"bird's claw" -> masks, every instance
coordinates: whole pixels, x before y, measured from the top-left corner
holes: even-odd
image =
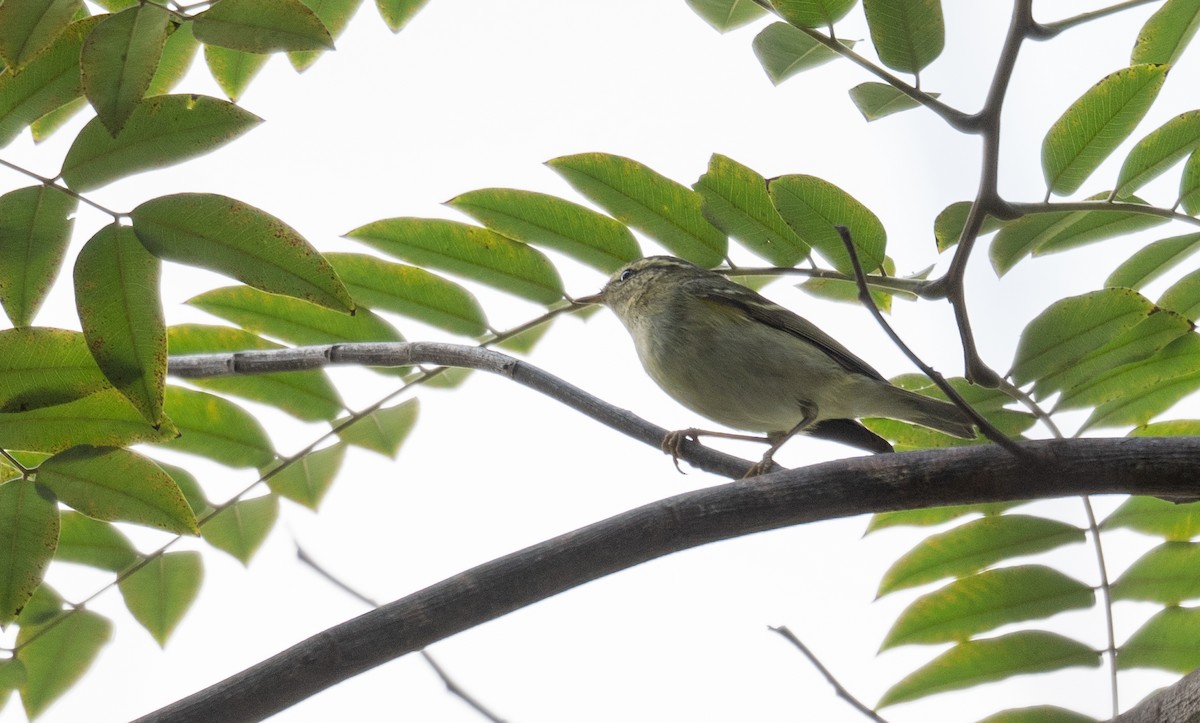
[[[682,453],[682,446],[685,440],[689,440],[698,442],[698,430],[692,428],[670,432],[664,437],[661,448],[664,453],[671,455],[672,460],[675,467],[680,474],[686,474],[679,465],[679,458]]]

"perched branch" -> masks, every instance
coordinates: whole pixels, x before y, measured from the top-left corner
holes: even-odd
[[[144,717],[142,721],[257,721],[368,669],[568,589],[667,554],[708,543],[792,525],[873,512],[1098,493],[1196,496],[1196,460],[1200,458],[1200,437],[1161,438],[1081,439],[1028,442],[1021,445],[1042,461],[1035,464],[990,444],[854,458],[763,475],[667,498],[493,560],[316,635],[224,681]]]
[[[1130,710],[1114,719],[1112,723],[1194,723],[1200,716],[1200,668],[1190,673],[1174,684],[1159,690],[1148,696]]]
[[[837,695],[869,719],[878,723],[887,723],[886,720],[856,698],[841,684],[815,655],[788,627],[769,627],[770,630],[777,633],[793,644],[810,662],[834,689]]]
[[[469,368],[497,374],[540,392],[628,436],[660,449],[670,431],[647,422],[630,411],[615,407],[532,365],[501,353],[482,348],[444,343],[422,342],[381,342],[344,344],[173,357],[169,358],[168,373],[177,377],[194,378],[316,369],[329,365],[350,364],[385,367],[431,364]],[[678,455],[699,469],[734,479],[744,476],[753,464],[749,461],[711,449],[693,441],[685,440]]]

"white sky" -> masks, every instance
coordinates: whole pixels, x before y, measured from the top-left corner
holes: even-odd
[[[869,77],[846,63],[834,63],[773,88],[750,51],[755,28],[718,36],[679,0],[434,0],[399,36],[392,36],[367,4],[331,53],[298,77],[283,58],[273,59],[240,102],[268,122],[223,150],[178,167],[123,180],[90,195],[101,204],[127,210],[148,197],[182,191],[219,191],[282,217],[323,250],[366,250],[339,236],[368,221],[395,216],[460,217],[440,203],[467,190],[501,185],[579,198],[541,162],[559,155],[597,150],[626,155],[690,186],[716,151],[766,174],[808,173],[841,185],[882,217],[901,274],[935,263],[931,219],[948,203],[973,197],[979,146],[920,109],[867,126],[844,93]],[[342,579],[377,599],[393,600],[476,564],[652,500],[723,481],[697,472],[679,476],[666,457],[515,385],[479,374],[457,391],[421,391],[422,417],[397,462],[354,450],[318,516],[285,501],[279,525],[248,569],[205,545],[206,579],[199,599],[162,652],[111,590],[92,606],[116,620],[115,638],[85,679],[42,718],[46,721],[127,720],[195,691],[364,610],[293,559],[293,538]],[[864,517],[781,530],[678,554],[585,586],[440,643],[430,650],[461,684],[510,721],[860,721],[804,659],[766,626],[787,624],[867,704],[933,652],[912,647],[873,655],[895,615],[916,592],[871,601],[881,572],[921,535],[891,530],[860,541]],[[1146,8],[1023,49],[1005,121],[1002,191],[1017,200],[1039,200],[1044,188],[1038,160],[1041,136],[1069,102],[1104,75],[1124,65]],[[1096,288],[1132,247],[1118,240],[1077,253],[1025,262],[998,283],[981,249],[972,264],[970,298],[981,350],[993,367],[1005,372],[1021,326],[1055,298]],[[582,388],[671,429],[698,423],[646,379],[619,324],[605,311],[588,322],[562,318],[530,359]],[[480,721],[460,702],[444,692],[422,661],[412,655],[350,680],[277,716],[278,721],[369,720]],[[1074,670],[886,709],[891,722],[975,720],[1001,707],[1053,702],[1099,716],[1107,714],[1106,672]],[[1007,21],[1009,3],[945,2],[949,36],[944,56],[923,75],[922,86],[965,110],[978,109]],[[886,375],[911,371],[861,308],[818,302],[778,283],[766,292],[827,328]],[[945,373],[962,372],[951,316],[944,304],[898,302],[893,322],[919,353]],[[180,303],[228,280],[173,266],[163,287],[169,323],[212,320]],[[2,157],[53,176],[81,118],[38,149],[22,137]],[[1187,55],[1164,89],[1164,102],[1137,136],[1187,108],[1198,68]],[[189,462],[216,501],[245,486],[253,473]],[[302,448],[322,430],[262,411],[282,454]],[[83,598],[107,576],[66,565],[52,571],[51,582],[70,599]],[[481,290],[492,324],[503,329],[538,313],[531,305]],[[780,454],[782,464],[797,465],[849,455],[845,448],[799,439]],[[351,406],[363,406],[380,395],[382,376],[338,371]],[[1063,615],[1054,625],[1099,647],[1104,644],[1099,611]],[[68,283],[59,283],[38,324],[76,327]],[[1046,558],[1091,583],[1097,579],[1089,548],[1073,546]],[[559,258],[570,294],[591,293],[603,282],[600,275]],[[1171,676],[1137,673],[1124,677],[1123,698],[1128,705]],[[1145,541],[1120,536],[1109,563],[1119,570],[1147,546]],[[81,207],[72,255],[106,218]],[[179,90],[220,95],[200,63]],[[1118,606],[1119,639],[1136,628],[1148,608]],[[1084,524],[1078,500],[1031,507]],[[859,9],[838,28],[844,38],[868,37]],[[1108,188],[1120,160],[1105,166],[1081,195]],[[399,326],[410,339],[446,339],[444,335],[404,320]],[[1145,197],[1170,205],[1174,179],[1147,188]],[[1102,4],[1057,1],[1049,20]],[[0,712],[0,723],[24,720],[16,700]],[[29,184],[5,172],[0,192]],[[159,538],[147,533],[136,537],[149,550]],[[730,446],[749,457],[762,449]]]

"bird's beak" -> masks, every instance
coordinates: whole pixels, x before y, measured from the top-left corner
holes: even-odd
[[[601,292],[595,294],[576,298],[572,300],[575,305],[582,305],[598,303],[603,303],[604,299],[604,294]]]

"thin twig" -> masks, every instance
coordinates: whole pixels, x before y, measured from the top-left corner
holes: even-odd
[[[128,215],[111,210],[93,201],[63,184],[59,184],[53,179],[45,177],[3,159],[0,159],[0,165],[32,178],[45,186],[54,188],[66,194],[111,216],[116,221]]]
[[[1051,39],[1066,30],[1087,22],[1129,9],[1148,4],[1158,0],[1128,0],[1108,7],[1088,12],[1050,23],[1038,24],[1036,32],[1030,34],[1031,39],[1042,40]]]
[[[854,277],[837,271],[814,268],[780,267],[758,267],[754,268],[732,267],[728,269],[714,269],[715,272],[730,276],[802,276],[808,278],[833,280],[854,283]],[[867,275],[866,280],[869,286],[883,290],[910,293],[916,296],[922,296],[928,284],[926,280],[874,275]]]
[[[1099,525],[1090,498],[1085,494],[1082,498],[1088,522],[1089,532],[1092,539],[1099,572],[1107,638],[1107,655],[1109,664],[1111,703],[1111,715],[1114,719],[1120,714],[1118,695],[1117,666],[1117,652],[1112,604],[1111,588],[1101,539]]]
[[[1175,211],[1172,209],[1128,202],[1115,202],[1104,200],[1095,201],[1049,202],[1030,203],[1026,202],[1013,202],[1008,205],[1020,215],[1062,212],[1119,211],[1133,214],[1153,216],[1200,226],[1200,218]]]
[[[869,719],[878,723],[887,723],[887,721],[852,695],[822,663],[800,639],[786,626],[767,626],[770,631],[777,633],[793,644],[810,662],[834,689],[837,695]]]
[[[865,282],[865,276],[849,229],[842,225],[836,228],[847,250],[858,284],[860,299],[896,346],[957,406],[977,425],[984,436],[1012,453],[1021,457],[1026,457],[1028,452],[993,425],[969,404],[946,380],[941,374],[923,362],[899,336],[885,319],[875,303]]]
[[[450,693],[460,699],[485,718],[494,723],[506,723],[503,719],[491,712],[449,676],[426,649],[420,651],[422,657],[439,678]],[[372,608],[380,608],[380,603],[353,588],[320,565],[301,547],[297,543],[296,548],[298,559],[338,588]]]

